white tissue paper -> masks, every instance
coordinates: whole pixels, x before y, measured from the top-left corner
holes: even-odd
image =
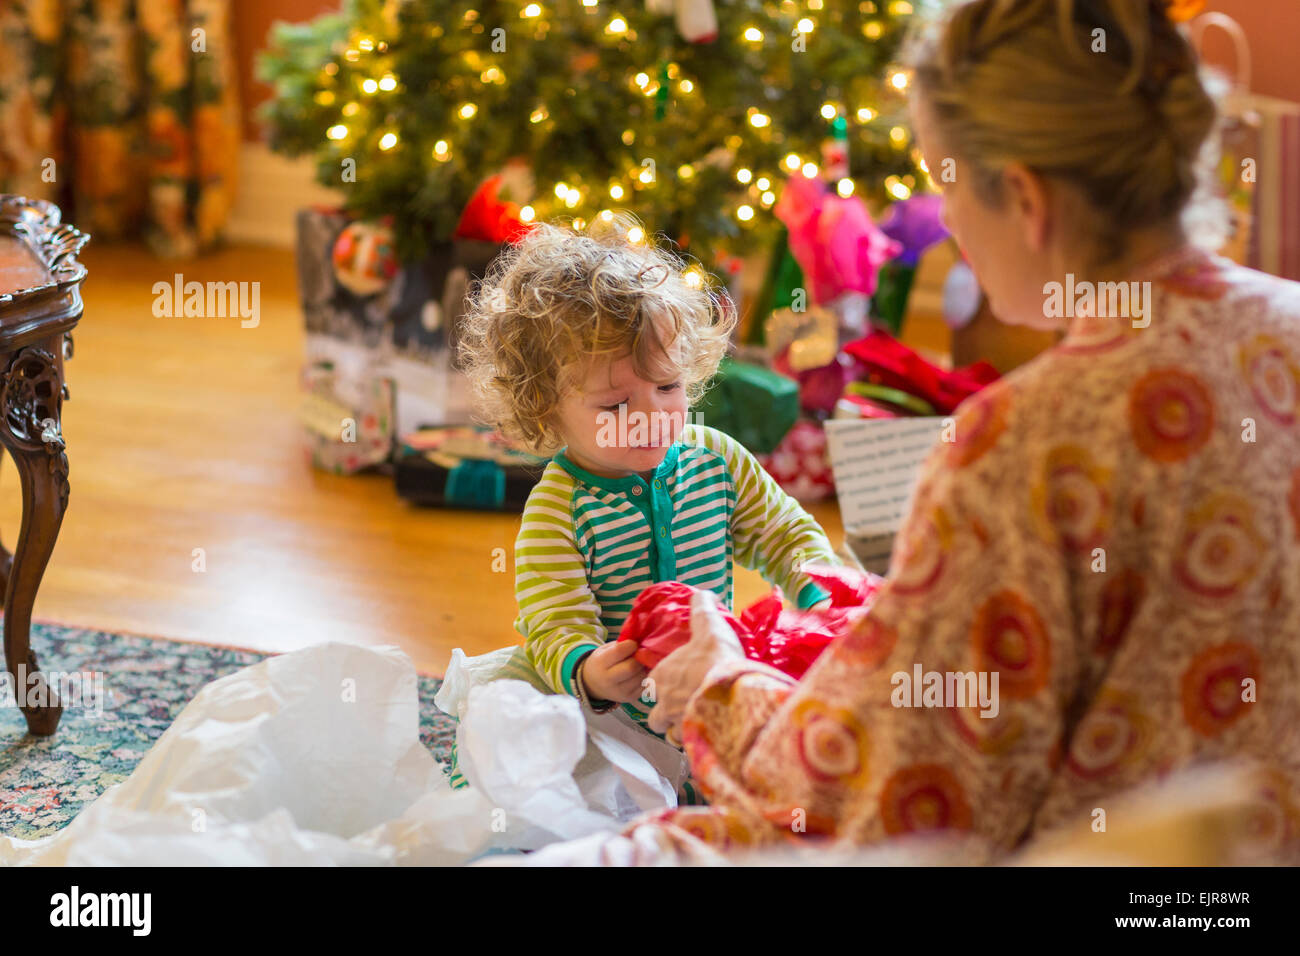
[[[438,865],[465,863],[492,851],[527,849],[616,830],[642,810],[672,806],[687,765],[682,754],[613,713],[585,721],[577,700],[544,693],[522,680],[490,680],[492,663],[457,655],[447,676],[445,705],[462,716],[457,749],[471,788],[454,791],[418,736],[417,676],[409,659],[398,648],[326,643],[268,659],[209,684],[192,700],[125,781],[109,789],[57,834],[36,841],[0,837],[0,863],[15,865]]]
[[[638,727],[620,708],[602,715],[584,712],[575,699],[544,690],[543,703],[523,690],[529,683],[501,678],[503,674],[515,675],[532,671],[521,663],[521,649],[507,648],[471,658],[456,648],[434,703],[445,712],[461,719],[456,742],[461,770],[471,784],[498,799],[506,799],[496,789],[535,758],[517,738],[515,727],[494,726],[479,733],[474,720],[465,718],[475,692],[492,687],[494,696],[483,700],[476,712],[488,715],[507,705],[494,694],[519,695],[540,710],[559,708],[547,724],[558,727],[563,712],[570,727],[578,728],[578,735],[548,744],[555,750],[546,754],[571,773],[588,807],[624,822],[641,812],[676,806],[676,792],[689,774],[689,764],[683,752]],[[490,780],[484,779],[476,765],[493,753],[501,755]],[[520,685],[513,691],[496,691],[505,685]],[[546,688],[538,676],[532,688]],[[535,770],[521,775],[536,781]],[[576,750],[575,766],[568,758]],[[580,730],[585,727],[586,746]]]

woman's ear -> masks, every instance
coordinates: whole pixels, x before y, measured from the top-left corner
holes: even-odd
[[[1051,217],[1051,201],[1048,185],[1044,177],[1020,163],[1011,163],[1003,169],[1004,194],[1009,197],[1009,209],[1018,222],[1027,246],[1034,252],[1042,252],[1046,245]]]

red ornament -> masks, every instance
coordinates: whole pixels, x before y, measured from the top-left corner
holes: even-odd
[[[354,222],[345,227],[336,239],[332,252],[332,261],[337,281],[356,295],[367,296],[382,292],[396,275],[399,269],[393,233],[386,225],[370,222]]]

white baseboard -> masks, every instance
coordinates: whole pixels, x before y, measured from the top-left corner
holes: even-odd
[[[293,248],[296,238],[296,214],[300,209],[314,205],[340,205],[343,199],[339,192],[321,187],[314,179],[315,163],[311,157],[290,159],[274,153],[263,143],[246,142],[241,145],[238,190],[226,233],[230,241],[260,245]]]

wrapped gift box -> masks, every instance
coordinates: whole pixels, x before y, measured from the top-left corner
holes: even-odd
[[[718,429],[734,438],[754,454],[771,454],[793,426],[799,415],[799,384],[791,379],[760,365],[724,358],[712,385],[701,403],[695,407],[693,419],[706,426]]]
[[[520,511],[548,460],[519,448],[489,429],[478,426],[429,426],[403,437],[395,465],[396,490],[400,497],[417,505],[477,510]]]
[[[303,398],[300,417],[305,429],[308,456],[314,467],[336,474],[352,474],[388,460],[391,454],[394,432],[394,390],[392,380],[378,375],[339,379],[331,362],[314,362],[305,367],[302,378]]]

